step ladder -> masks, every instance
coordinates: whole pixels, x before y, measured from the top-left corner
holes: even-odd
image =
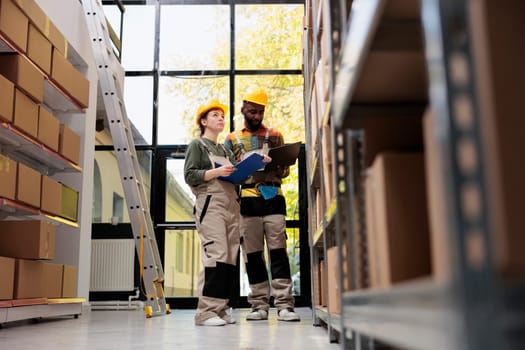
[[[123,92],[118,73],[122,68],[120,63],[113,51],[108,28],[101,1],[97,0],[83,0],[82,4],[86,17],[87,24],[98,74],[99,92],[102,96],[113,143],[131,224],[137,253],[139,258],[141,279],[143,286],[142,291],[146,298],[145,314],[147,318],[170,313],[169,304],[166,303],[162,285],[164,278],[163,270],[150,214],[149,206],[147,202],[140,169],[132,134],[123,99]]]

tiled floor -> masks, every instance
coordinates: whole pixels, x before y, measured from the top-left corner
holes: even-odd
[[[313,326],[311,308],[296,308],[302,318],[301,322],[290,323],[277,321],[275,309],[270,309],[269,321],[245,321],[247,309],[233,310],[233,317],[239,321],[235,324],[218,327],[209,327],[195,326],[193,322],[194,310],[174,310],[168,315],[146,319],[143,311],[90,310],[87,308],[77,320],[71,317],[52,319],[44,319],[35,324],[25,321],[4,324],[0,331],[0,349],[35,350],[57,349],[80,350],[170,349],[257,350],[275,349],[298,350],[321,349],[340,349],[340,344],[330,343],[326,328]]]

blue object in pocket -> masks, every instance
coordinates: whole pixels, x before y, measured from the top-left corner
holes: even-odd
[[[262,185],[258,185],[260,186],[257,186],[258,191],[259,191],[264,199],[267,200],[274,198],[278,193],[279,188],[274,186]]]

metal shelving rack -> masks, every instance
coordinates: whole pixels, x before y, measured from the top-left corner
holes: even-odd
[[[81,166],[72,162],[57,152],[50,149],[34,138],[19,129],[11,123],[0,120],[0,153],[5,155],[38,171],[44,175],[50,176],[67,173],[80,174],[83,170]],[[4,300],[0,301],[0,326],[4,323],[31,319],[37,321],[42,318],[69,316],[76,318],[82,313],[82,305],[86,300],[81,297],[76,298],[44,298]],[[38,220],[47,221],[59,226],[75,229],[79,228],[78,222],[54,215],[17,201],[0,197],[0,220]],[[44,104],[54,111],[66,114],[84,116],[85,110],[81,103],[76,100],[47,74],[35,65],[38,70],[44,75]],[[0,33],[0,53],[14,53],[26,56],[7,37]],[[69,45],[67,58],[70,63],[80,66],[87,66],[86,62],[77,52],[73,46]]]
[[[479,125],[480,120],[469,25],[469,0],[421,0],[420,20],[383,21],[387,6],[406,5],[410,0],[330,0],[330,28],[338,33],[331,37],[341,41],[332,50],[332,80],[329,116],[332,124],[336,199],[331,217],[334,222],[336,245],[348,247],[351,257],[344,260],[340,273],[340,284],[346,277],[350,282],[350,290],[341,294],[342,315],[332,315],[322,310],[313,311],[329,325],[329,341],[338,341],[344,349],[374,349],[383,344],[405,349],[519,349],[525,346],[525,304],[522,300],[525,295],[523,283],[506,283],[495,271],[492,261],[494,252],[491,242],[490,210],[482,160],[483,144]],[[422,114],[428,103],[440,117],[439,143],[444,169],[447,228],[452,260],[450,281],[439,283],[431,277],[398,284],[387,290],[360,289],[356,276],[366,272],[366,263],[356,261],[363,258],[364,236],[363,207],[360,196],[362,183],[360,173],[364,170],[359,121],[378,111],[388,115],[403,113]],[[428,101],[415,100],[405,103],[354,104],[353,98],[367,58],[374,46],[381,45],[388,50],[415,49],[399,35],[408,31],[417,34],[418,26],[423,40],[428,82]],[[322,227],[316,231],[312,257],[326,253],[326,239],[333,240],[324,217]],[[457,154],[466,141],[479,162],[468,169]],[[470,106],[467,125],[459,123],[465,112],[457,108],[459,99]],[[384,36],[385,25],[392,29],[388,41],[374,42],[379,32]],[[468,192],[476,198],[475,210],[465,202],[463,195]],[[475,260],[471,255],[472,243],[478,248]],[[466,71],[466,75],[457,74],[458,65]],[[355,271],[358,265],[365,271]]]

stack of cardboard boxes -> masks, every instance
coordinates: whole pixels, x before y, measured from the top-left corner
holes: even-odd
[[[14,159],[9,158],[9,147],[5,147],[0,155],[0,201],[12,210],[8,217],[16,216],[18,212],[31,213],[31,220],[0,221],[0,300],[14,299],[76,297],[76,266],[49,263],[54,258],[55,228],[65,218],[72,221],[77,221],[78,191],[55,180],[43,167],[35,166],[38,162],[32,161],[30,152],[20,158],[20,148],[27,146],[40,150],[59,162],[67,163],[79,171],[80,155],[80,136],[67,125],[67,121],[62,122],[60,114],[68,113],[64,110],[56,111],[51,99],[58,95],[70,102],[79,114],[88,106],[89,92],[89,81],[68,60],[68,42],[34,0],[0,0],[0,137],[0,146],[4,139],[19,141],[20,146],[15,146]]]

